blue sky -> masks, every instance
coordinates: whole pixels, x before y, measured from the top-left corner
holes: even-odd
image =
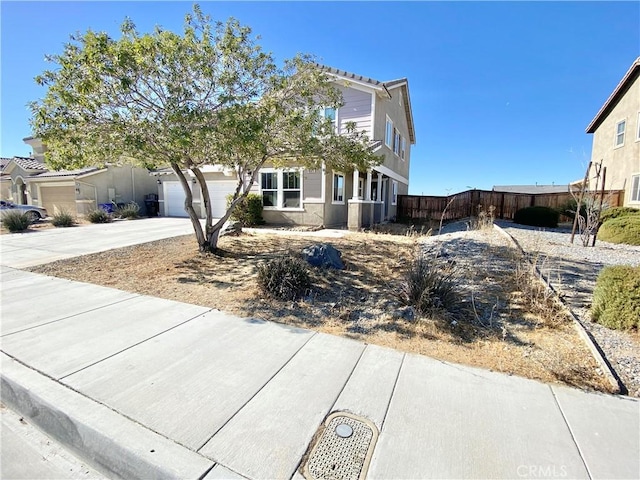
[[[640,2],[209,2],[200,2],[204,12],[221,21],[233,15],[261,37],[260,44],[280,61],[301,52],[317,55],[324,64],[381,80],[408,77],[417,138],[411,152],[410,194],[443,195],[472,187],[489,189],[495,184],[560,184],[581,178],[590,157],[592,139],[584,130],[640,52]],[[191,8],[190,2],[1,2],[1,156],[29,155],[31,149],[21,140],[30,134],[28,102],[44,95],[32,79],[48,67],[43,55],[60,52],[70,33],[90,28],[118,35],[118,28],[126,15],[132,19],[140,31],[150,31],[156,24],[180,32],[184,16]]]

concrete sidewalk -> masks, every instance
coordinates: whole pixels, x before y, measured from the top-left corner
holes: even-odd
[[[238,318],[205,308],[4,268],[2,272],[2,400],[110,477],[133,478],[296,478],[303,456],[326,415],[334,411],[347,411],[369,419],[380,431],[367,478],[639,478],[639,403],[632,399],[595,394],[443,362],[336,337],[262,321]],[[65,301],[26,300],[33,288]]]

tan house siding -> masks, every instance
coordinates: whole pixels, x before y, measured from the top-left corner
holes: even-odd
[[[342,92],[344,106],[339,109],[337,114],[338,118],[338,122],[340,126],[339,133],[345,130],[347,123],[351,122],[355,123],[356,129],[360,131],[364,130],[370,138],[373,138],[372,131],[372,120],[371,116],[372,100],[372,94],[353,88],[342,86],[337,87]]]
[[[409,132],[404,107],[400,100],[405,101],[402,97],[401,88],[396,88],[389,91],[392,96],[390,99],[382,98],[376,98],[376,115],[381,120],[376,120],[376,126],[381,125],[382,130],[377,138],[383,139],[383,148],[385,155],[384,165],[398,174],[408,179],[409,177],[410,147]],[[405,139],[406,147],[405,159],[401,159],[393,150],[384,144],[386,119],[387,116],[391,119],[395,128],[397,128],[401,136]]]
[[[639,59],[616,90],[617,96],[611,97],[586,131],[593,134],[593,140],[591,162],[602,162],[602,166],[607,168],[606,181],[606,188],[625,190],[624,205],[629,206],[640,207],[640,201],[632,201],[632,178],[640,173],[640,66]],[[621,145],[617,145],[617,128],[621,121],[625,121],[624,140]]]

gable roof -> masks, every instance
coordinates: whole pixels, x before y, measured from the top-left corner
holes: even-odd
[[[598,127],[611,112],[620,100],[627,92],[630,88],[632,84],[640,75],[640,57],[638,57],[631,66],[627,72],[591,122],[586,129],[586,133],[594,133]]]
[[[407,78],[402,78],[383,82],[369,77],[364,76],[316,63],[315,65],[321,69],[335,76],[343,78],[348,81],[363,84],[385,94],[390,98],[392,94],[388,93],[390,89],[400,88],[402,93],[405,97],[406,101],[403,102],[409,131],[409,139],[412,145],[416,143],[414,124],[408,88],[408,82]]]
[[[33,158],[29,157],[21,157],[15,156],[10,158],[4,157],[0,159],[0,169],[3,173],[6,170],[13,170],[9,165],[14,164],[20,167],[24,170],[27,171],[44,172],[48,170],[45,164]]]

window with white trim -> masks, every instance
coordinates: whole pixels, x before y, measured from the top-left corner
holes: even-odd
[[[335,132],[336,130],[337,132],[337,126],[336,117],[337,119],[336,111],[335,109],[330,107],[326,107],[323,112],[323,116],[325,120],[329,120],[332,124]]]
[[[636,175],[631,176],[631,196],[630,200],[633,202],[640,202],[640,174]]]
[[[405,160],[406,152],[406,139],[405,137],[401,137],[400,154],[401,159],[404,160]]]
[[[392,205],[396,205],[397,204],[398,186],[398,182],[394,180],[392,183]]]
[[[261,186],[263,205],[265,207],[278,207],[278,194],[277,196],[278,188],[278,172],[265,172],[261,174]]]
[[[301,204],[300,171],[290,171],[288,172],[283,172],[282,175],[283,180],[282,184],[283,194],[283,199],[282,208],[300,208]]]
[[[333,203],[344,203],[345,195],[345,179],[344,175],[334,173],[333,180]]]
[[[283,170],[275,170],[273,171],[261,172],[261,180],[260,184],[264,208],[280,208],[282,209],[301,208],[301,199],[302,195],[301,180],[301,172],[297,170],[281,171]]]
[[[364,191],[365,183],[364,178],[359,178],[358,181],[358,198],[363,199],[364,199]]]
[[[389,147],[390,148],[392,148],[393,138],[393,124],[390,118],[387,115],[386,119],[385,130],[385,145]]]
[[[393,150],[396,155],[400,155],[400,137],[401,137],[399,132],[395,127],[393,130]]]
[[[623,120],[616,124],[616,134],[615,147],[624,145],[624,139],[626,126],[626,122],[627,121]]]

